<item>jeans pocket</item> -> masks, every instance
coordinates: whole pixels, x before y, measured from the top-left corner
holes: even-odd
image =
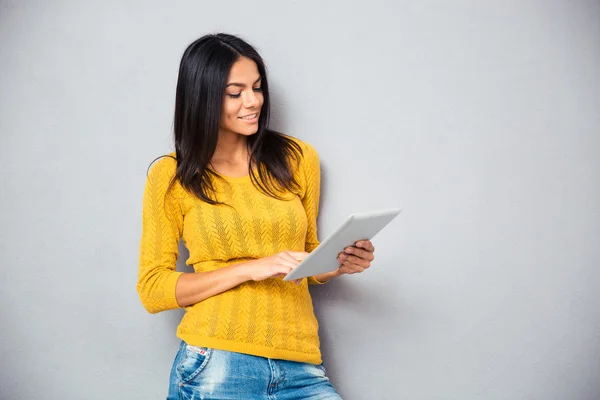
[[[318,368],[322,371],[323,375],[326,375],[326,370],[323,363],[319,364],[318,363],[317,368]]]
[[[180,382],[185,384],[191,381],[199,375],[205,368],[210,358],[211,352],[210,348],[185,345],[185,349],[179,365],[177,367],[177,372]]]

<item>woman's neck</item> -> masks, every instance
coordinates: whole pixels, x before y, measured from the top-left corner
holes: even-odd
[[[247,165],[249,156],[247,140],[246,136],[231,132],[226,133],[224,132],[219,132],[219,136],[216,148],[210,163],[217,164],[237,164],[241,163]]]

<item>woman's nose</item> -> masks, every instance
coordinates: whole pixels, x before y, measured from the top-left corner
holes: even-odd
[[[254,92],[255,91],[249,91],[244,98],[244,107],[246,108],[250,108],[258,106],[259,102],[258,98]]]

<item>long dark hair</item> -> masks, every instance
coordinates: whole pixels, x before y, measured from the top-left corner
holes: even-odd
[[[174,124],[174,136],[177,166],[175,175],[170,186],[178,179],[184,188],[202,200],[212,204],[221,204],[215,197],[213,178],[222,179],[217,173],[208,167],[217,145],[221,115],[221,107],[229,73],[232,66],[241,56],[255,61],[261,77],[261,86],[264,100],[259,117],[257,133],[248,137],[249,165],[250,177],[255,186],[268,195],[277,198],[282,198],[281,192],[294,192],[299,186],[293,172],[302,154],[302,148],[291,138],[272,130],[268,129],[270,102],[266,69],[262,58],[253,47],[238,37],[228,34],[221,33],[205,35],[189,45],[182,56],[177,83]]]

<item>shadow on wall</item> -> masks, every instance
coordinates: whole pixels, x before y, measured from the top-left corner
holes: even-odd
[[[383,327],[389,326],[390,316],[398,314],[398,305],[390,302],[385,296],[381,296],[376,293],[385,293],[389,288],[378,288],[369,283],[369,290],[365,290],[364,286],[360,281],[360,277],[344,276],[322,285],[313,285],[310,289],[316,316],[319,323],[319,334],[323,361],[327,371],[327,375],[340,395],[344,398],[349,394],[344,392],[343,386],[336,383],[345,381],[344,377],[339,375],[339,363],[340,355],[355,349],[340,348],[338,344],[343,335],[345,346],[350,342],[358,345],[365,351],[372,351],[376,354],[379,350],[378,338],[381,334]],[[372,326],[373,334],[367,341],[357,335],[351,327],[357,323]],[[347,322],[341,324],[339,319],[332,321],[326,317],[336,315]]]

